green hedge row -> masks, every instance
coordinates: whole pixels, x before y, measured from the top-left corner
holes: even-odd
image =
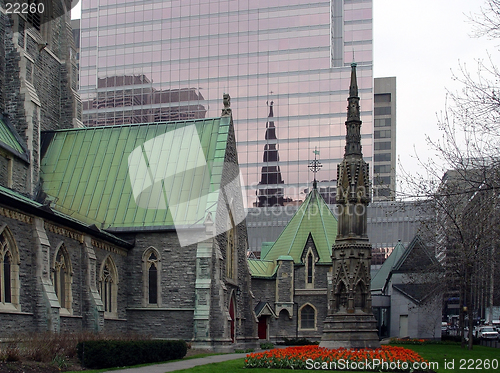
[[[182,358],[186,355],[187,349],[186,342],[181,340],[150,340],[128,341],[98,340],[94,341],[79,342],[77,346],[78,356],[83,367],[88,368],[95,369],[128,366],[140,364],[159,362]]]
[[[318,345],[319,343],[320,342],[311,341],[305,338],[288,338],[284,337],[282,343],[278,343],[278,344],[288,346],[295,346],[314,345]]]

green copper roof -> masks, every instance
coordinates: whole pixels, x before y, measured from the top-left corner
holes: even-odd
[[[395,266],[403,255],[406,250],[404,246],[401,242],[398,242],[389,256],[384,262],[379,270],[375,275],[371,281],[371,288],[372,292],[383,292],[390,275]]]
[[[275,242],[262,242],[261,247],[261,257],[265,257],[269,251],[272,247],[274,243]]]
[[[230,121],[229,117],[173,122],[63,130],[44,133],[43,144],[44,152],[41,164],[41,174],[43,181],[43,189],[51,201],[51,207],[82,221],[95,224],[101,228],[128,228],[191,225],[203,222],[207,212],[215,212],[227,143]]]
[[[251,275],[254,277],[268,278],[272,278],[275,274],[277,269],[277,264],[273,261],[262,260],[256,259],[248,259],[248,263]]]
[[[12,131],[4,121],[0,119],[0,142],[7,146],[11,149],[21,154],[23,154],[26,152]]]
[[[310,233],[315,244],[319,257],[318,263],[331,263],[331,250],[337,234],[337,220],[322,197],[314,188],[292,218],[271,248],[262,259],[269,260],[277,260],[280,256],[284,256],[288,255],[292,257],[295,263],[301,263],[301,256]]]

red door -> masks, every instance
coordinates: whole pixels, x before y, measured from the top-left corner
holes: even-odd
[[[261,339],[267,339],[267,316],[262,316],[259,318],[258,329],[258,338]]]
[[[235,340],[235,304],[234,297],[231,297],[230,304],[229,312],[231,320],[230,322],[231,336],[231,340],[234,344]]]

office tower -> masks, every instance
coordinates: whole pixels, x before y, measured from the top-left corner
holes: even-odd
[[[362,138],[363,151],[368,162],[372,161],[373,147],[372,0],[325,0],[312,2],[304,0],[278,0],[274,2],[259,2],[248,0],[158,0],[140,1],[90,0],[82,3],[80,63],[80,91],[84,108],[83,120],[86,125],[105,125],[133,123],[160,118],[199,118],[217,116],[220,98],[224,92],[231,93],[240,165],[247,188],[249,207],[257,201],[258,189],[269,189],[270,185],[259,185],[262,167],[280,167],[283,183],[275,187],[284,188],[284,196],[295,200],[304,198],[303,190],[312,184],[307,166],[317,147],[323,167],[319,176],[318,189],[335,186],[337,164],[342,160],[345,137],[344,121],[351,62],[357,62],[359,91],[363,105],[361,115],[363,121]],[[267,121],[267,102],[274,101],[274,118],[280,160],[263,163],[262,154],[266,141],[261,135]]]
[[[395,179],[396,177],[396,77],[374,78],[374,144],[373,189],[373,201],[395,200],[396,183]]]

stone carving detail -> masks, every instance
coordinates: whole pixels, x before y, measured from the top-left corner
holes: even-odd
[[[20,213],[16,211],[5,208],[1,207],[3,208],[0,208],[0,215],[26,223],[31,224],[33,220],[31,216]]]

